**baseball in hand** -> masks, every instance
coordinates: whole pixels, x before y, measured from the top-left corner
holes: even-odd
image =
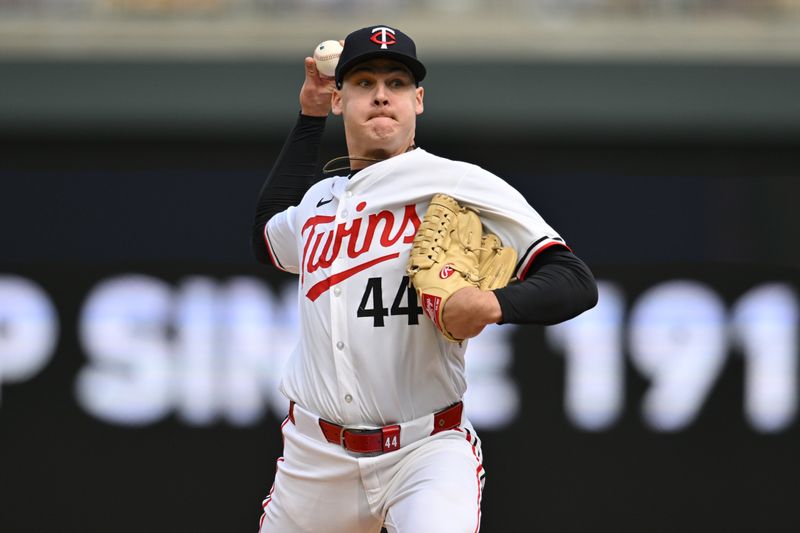
[[[322,76],[334,77],[338,60],[343,48],[339,41],[333,40],[328,40],[319,44],[316,48],[313,55],[317,69]]]

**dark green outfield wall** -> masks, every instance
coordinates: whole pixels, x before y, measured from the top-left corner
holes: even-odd
[[[800,63],[699,63],[616,61],[585,62],[467,63],[429,62],[429,77],[425,81],[427,109],[421,123],[427,131],[471,138],[480,132],[513,137],[670,139],[691,137],[750,140],[800,139]],[[241,61],[141,62],[73,61],[29,62],[17,60],[0,62],[0,134],[6,136],[54,134],[175,136],[282,136],[297,109],[297,92],[302,81],[301,65],[287,62]]]

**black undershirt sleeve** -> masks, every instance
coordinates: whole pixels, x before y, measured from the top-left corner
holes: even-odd
[[[593,275],[586,264],[565,247],[552,247],[543,251],[534,261],[527,277],[523,280],[494,291],[500,305],[503,317],[501,323],[552,325],[574,317],[596,305],[598,296],[596,283]]]
[[[299,204],[308,188],[315,182],[317,167],[319,163],[319,149],[327,117],[313,117],[300,114],[296,123],[285,143],[260,192],[252,231],[251,246],[254,255],[259,262],[269,264],[271,263],[264,239],[264,229],[267,222],[274,215],[288,208]]]

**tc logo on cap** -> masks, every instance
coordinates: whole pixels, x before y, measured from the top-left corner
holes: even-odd
[[[395,30],[387,27],[380,27],[372,29],[372,35],[369,39],[376,44],[381,45],[381,49],[387,49],[389,44],[390,45],[396,44]]]

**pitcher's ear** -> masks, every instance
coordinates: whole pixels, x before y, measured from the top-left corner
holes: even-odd
[[[331,110],[334,115],[341,115],[342,111],[342,102],[341,95],[339,90],[334,90],[331,95]]]

